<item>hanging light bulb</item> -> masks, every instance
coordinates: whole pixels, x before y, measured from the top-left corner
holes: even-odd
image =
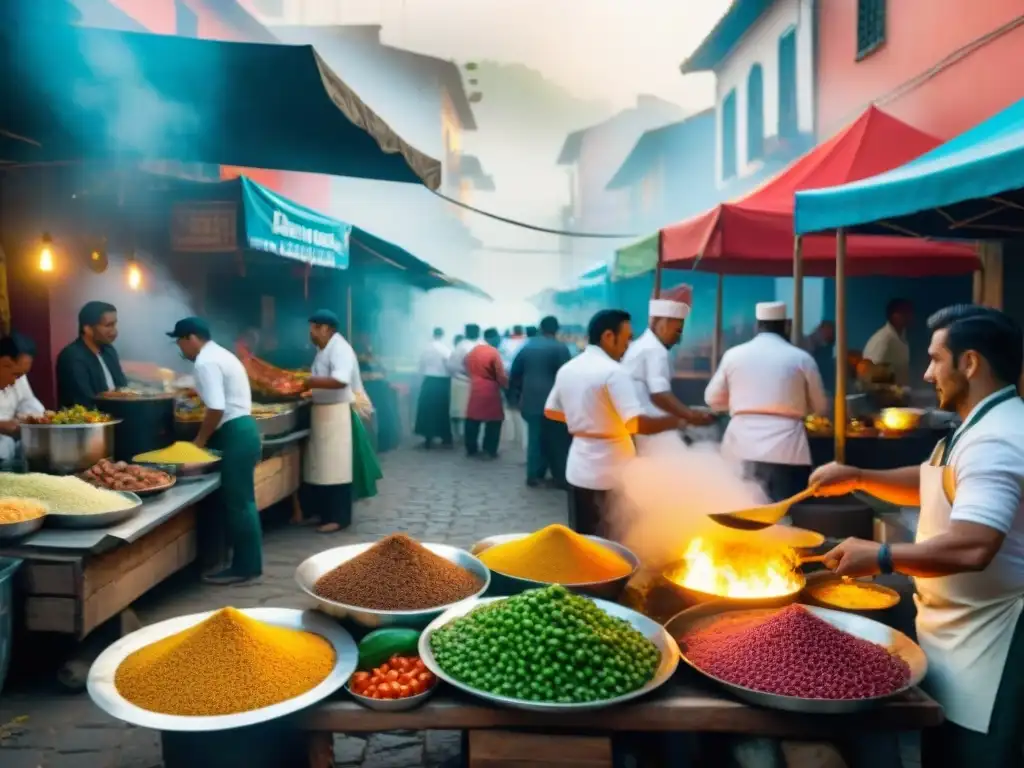
[[[52,246],[52,238],[48,233],[44,233],[42,237],[42,245],[39,258],[39,268],[41,272],[49,273],[54,270],[54,260]]]
[[[133,254],[128,257],[126,271],[128,287],[132,290],[139,290],[142,284],[142,272]]]

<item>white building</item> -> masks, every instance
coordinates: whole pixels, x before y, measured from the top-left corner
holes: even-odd
[[[815,129],[814,46],[814,0],[734,0],[730,8],[712,31],[681,66],[682,73],[713,71],[716,76],[716,132],[717,142],[716,177],[720,187],[736,187],[739,192],[812,146]]]

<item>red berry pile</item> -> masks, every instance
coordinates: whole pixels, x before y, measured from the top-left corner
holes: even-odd
[[[713,623],[695,629],[681,639],[683,652],[697,667],[720,680],[763,692],[805,698],[832,699],[860,699],[887,695],[905,686],[911,673],[906,662],[883,647],[842,631],[798,605],[792,605],[766,618],[723,615]]]

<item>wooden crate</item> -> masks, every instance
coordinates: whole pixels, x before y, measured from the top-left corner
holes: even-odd
[[[301,445],[296,443],[285,447],[282,451],[259,463],[255,471],[255,484],[257,508],[262,511],[287,498],[298,491],[301,481]]]
[[[25,621],[28,631],[70,633],[81,640],[98,626],[127,608],[139,597],[174,573],[194,561],[196,556],[195,507],[188,507],[137,541],[94,557],[47,555],[26,561],[24,568]]]

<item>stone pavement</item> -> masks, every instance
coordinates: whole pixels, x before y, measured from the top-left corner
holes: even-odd
[[[258,583],[233,587],[207,587],[185,573],[148,594],[134,606],[143,622],[150,623],[180,615],[231,606],[242,608],[259,606],[304,607],[310,605],[292,582],[295,566],[308,556],[332,546],[375,539],[395,531],[404,531],[421,540],[467,546],[489,535],[534,529],[566,519],[564,492],[525,488],[523,462],[511,449],[494,464],[468,460],[460,452],[426,451],[404,448],[381,457],[385,476],[378,497],[357,505],[354,525],[347,531],[324,537],[307,527],[275,526],[265,532],[265,573]],[[161,763],[156,733],[124,725],[100,712],[85,695],[56,694],[43,683],[6,689],[0,697],[0,767],[5,768],[157,768]],[[458,754],[460,739],[456,732],[374,734],[367,739],[338,736],[335,743],[336,764],[348,768],[410,768],[441,765]]]

